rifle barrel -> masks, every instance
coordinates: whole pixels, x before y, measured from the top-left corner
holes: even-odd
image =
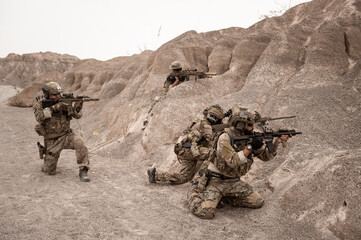
[[[294,118],[297,116],[286,116],[282,117],[278,117],[269,119],[269,120],[273,120],[284,119]]]

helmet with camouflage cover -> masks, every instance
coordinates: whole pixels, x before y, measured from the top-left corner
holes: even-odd
[[[234,127],[238,130],[243,131],[245,130],[246,126],[253,126],[255,122],[255,118],[253,114],[249,112],[246,108],[241,108],[238,110],[234,111],[229,121],[229,124]]]
[[[203,113],[206,117],[208,121],[212,124],[214,124],[221,121],[224,117],[224,112],[222,108],[217,104],[209,107],[204,110]]]
[[[62,89],[60,85],[56,82],[50,82],[46,84],[45,85],[42,89],[43,92],[46,99],[47,97],[47,100],[50,96],[51,95],[61,94],[62,93]]]
[[[179,61],[175,61],[171,63],[170,68],[171,69],[173,70],[182,69],[181,63]]]

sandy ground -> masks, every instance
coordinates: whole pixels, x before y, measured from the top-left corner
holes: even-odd
[[[259,189],[267,201],[263,208],[256,210],[226,206],[218,210],[214,220],[201,220],[191,214],[186,206],[186,195],[188,184],[174,186],[149,183],[146,173],[147,166],[152,164],[148,157],[132,154],[134,148],[141,148],[138,134],[130,135],[126,141],[92,153],[90,176],[92,181],[88,183],[79,182],[74,151],[68,150],[63,151],[58,164],[57,174],[53,176],[46,175],[39,170],[43,161],[39,159],[36,142],[42,139],[34,131],[35,120],[31,108],[16,108],[5,105],[6,96],[15,94],[16,90],[8,86],[0,86],[0,216],[0,239],[327,239],[314,230],[313,226],[296,222],[283,213],[274,192]],[[96,146],[89,146],[90,149]]]

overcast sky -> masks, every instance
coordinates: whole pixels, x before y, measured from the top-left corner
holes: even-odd
[[[101,60],[107,60],[114,57],[131,55],[140,52],[145,49],[155,50],[168,41],[189,30],[195,30],[199,32],[204,32],[232,27],[248,27],[259,21],[262,14],[269,14],[271,10],[280,10],[290,5],[292,6],[310,0],[127,0],[0,0],[0,58],[5,58],[10,52],[19,54],[50,51],[62,54],[69,54],[74,55],[81,59],[90,58]]]

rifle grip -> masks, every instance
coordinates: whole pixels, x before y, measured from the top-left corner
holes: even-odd
[[[267,148],[268,148],[270,153],[275,153],[276,152],[273,145],[273,141],[271,140],[267,140],[266,143]]]

